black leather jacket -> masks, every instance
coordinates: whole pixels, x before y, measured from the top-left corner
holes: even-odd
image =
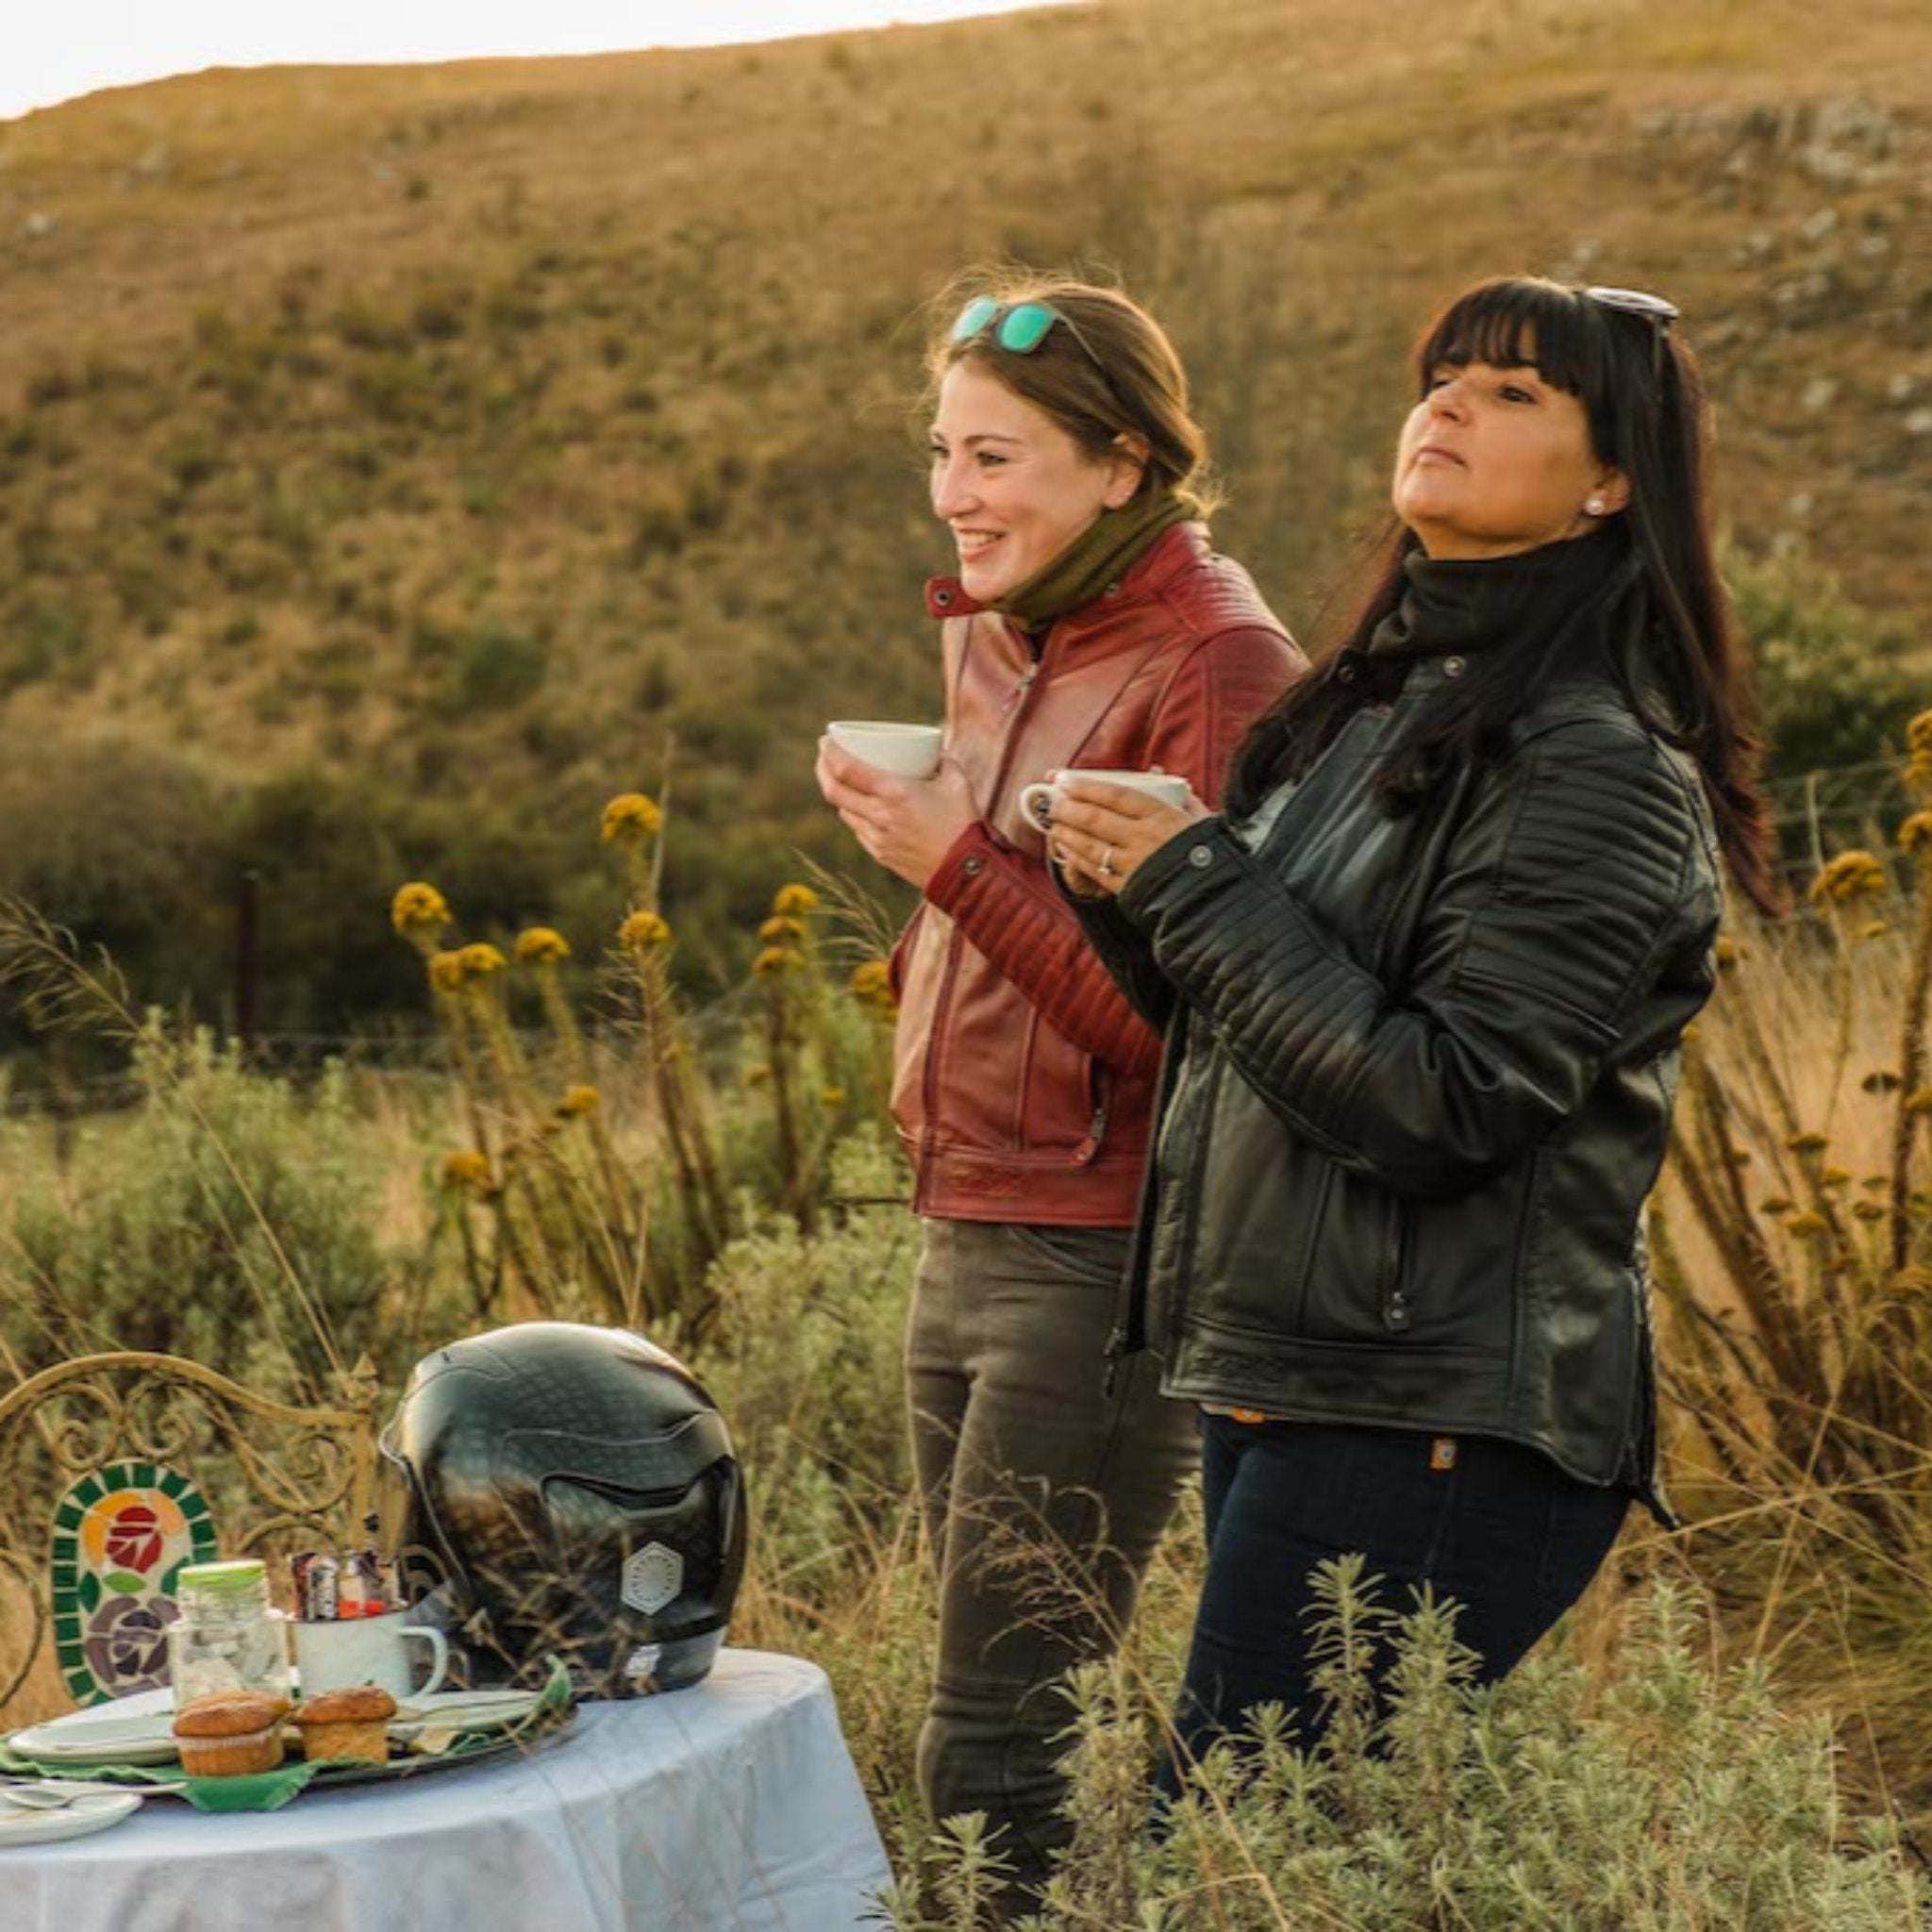
[[[1423,661],[1391,708],[1359,711],[1290,794],[1254,850],[1219,818],[1180,834],[1141,865],[1116,901],[1082,905],[1092,941],[1136,1006],[1168,1031],[1158,1138],[1146,1180],[1118,1347],[1158,1349],[1171,1394],[1291,1418],[1496,1436],[1536,1447],[1584,1481],[1629,1485],[1661,1511],[1653,1477],[1655,1401],[1641,1212],[1665,1155],[1682,1031],[1710,994],[1720,899],[1714,835],[1696,770],[1641,724],[1607,669],[1581,669],[1548,686],[1514,725],[1506,759],[1444,782],[1409,816],[1387,818],[1370,796],[1376,756],[1460,659]]]

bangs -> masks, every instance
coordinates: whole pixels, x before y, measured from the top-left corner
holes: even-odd
[[[1601,394],[1607,377],[1605,336],[1585,301],[1562,285],[1539,279],[1511,277],[1489,281],[1466,292],[1442,312],[1420,344],[1417,357],[1420,386],[1425,391],[1434,369],[1481,363],[1499,368],[1533,367],[1545,382],[1591,403]]]

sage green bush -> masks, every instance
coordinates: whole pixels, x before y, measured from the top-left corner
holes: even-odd
[[[888,1196],[905,1190],[904,1165],[875,1129],[856,1134],[835,1148],[831,1196],[880,1202],[845,1210],[810,1239],[791,1217],[768,1212],[721,1254],[709,1278],[716,1309],[712,1341],[695,1358],[708,1389],[731,1421],[735,1448],[754,1480],[761,1562],[768,1587],[808,1595],[842,1563],[856,1538],[868,1541],[889,1531],[904,1505],[909,1476],[906,1424],[898,1391],[900,1348],[918,1243],[918,1222]]]
[[[1332,1718],[1313,1744],[1288,1736],[1278,1708],[1261,1711],[1241,1743],[1215,1748],[1158,1840],[1145,1830],[1153,1712],[1128,1667],[1090,1666],[1077,1676],[1071,1754],[1073,1841],[1029,1927],[1036,1932],[1905,1932],[1932,1911],[1932,1890],[1888,1827],[1857,1827],[1838,1812],[1829,1726],[1779,1715],[1760,1667],[1713,1672],[1700,1607],[1679,1588],[1660,1580],[1633,1605],[1619,1658],[1592,1694],[1584,1672],[1556,1652],[1540,1656],[1500,1685],[1475,1690],[1451,1606],[1424,1601],[1401,1617],[1378,1602],[1357,1556],[1324,1567],[1316,1643]],[[978,1932],[997,1856],[976,1817],[951,1821],[934,1840],[929,1907],[902,1889],[888,1899],[887,1921],[900,1932]],[[1385,1646],[1392,1654],[1387,1704],[1376,1707],[1368,1674]]]
[[[331,1066],[308,1091],[247,1069],[201,1032],[177,1041],[153,1021],[133,1047],[140,1103],[124,1113],[94,1116],[77,1129],[64,1165],[25,1158],[26,1126],[8,1127],[17,1178],[0,1231],[0,1333],[28,1370],[94,1351],[128,1347],[186,1355],[270,1393],[326,1392],[331,1355],[345,1364],[378,1341],[376,1313],[389,1267],[375,1231],[388,1158],[352,1106],[342,1072]]]
[[[1724,556],[1724,571],[1734,599],[1739,626],[1748,641],[1760,720],[1770,755],[1768,775],[1774,781],[1866,763],[1900,746],[1907,720],[1924,700],[1924,672],[1913,668],[1909,654],[1921,641],[1904,624],[1855,603],[1835,575],[1798,554],[1757,558],[1731,544]]]

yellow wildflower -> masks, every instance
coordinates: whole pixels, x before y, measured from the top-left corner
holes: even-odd
[[[393,895],[391,917],[393,930],[399,935],[407,938],[418,935],[433,939],[452,923],[451,910],[442,896],[432,885],[418,881],[405,884]]]
[[[1828,1233],[1830,1224],[1824,1215],[1811,1211],[1807,1211],[1793,1216],[1786,1224],[1789,1233],[1803,1238],[1814,1238]]]
[[[1791,1135],[1786,1139],[1785,1144],[1788,1149],[1802,1156],[1823,1152],[1829,1143],[1826,1135],[1813,1131]]]
[[[841,1088],[828,1085],[821,1090],[820,1099],[823,1105],[835,1108],[842,1106],[846,1098],[845,1091]]]
[[[533,965],[553,964],[571,958],[571,948],[562,935],[554,929],[544,926],[533,926],[521,933],[514,942],[514,955],[519,963]]]
[[[443,1163],[441,1179],[443,1187],[452,1191],[466,1188],[481,1192],[491,1188],[492,1177],[489,1160],[482,1153],[473,1150],[463,1150],[450,1154]]]
[[[752,971],[756,975],[767,977],[793,971],[804,964],[802,956],[782,946],[766,946],[754,959]]]
[[[1791,1199],[1786,1196],[1774,1194],[1767,1197],[1759,1202],[1758,1208],[1761,1213],[1772,1216],[1778,1216],[1790,1213],[1795,1205]]]
[[[465,946],[456,955],[465,980],[485,978],[504,969],[508,961],[498,948],[489,943],[480,942]]]
[[[641,910],[632,912],[619,927],[618,938],[621,944],[633,949],[645,950],[667,946],[672,941],[672,933],[667,922],[655,911]]]
[[[1867,1222],[1874,1222],[1886,1217],[1889,1210],[1881,1204],[1871,1201],[1860,1201],[1853,1204],[1852,1212],[1857,1219]]]
[[[862,1003],[890,1010],[895,1004],[891,984],[890,963],[882,958],[862,962],[851,974],[848,983],[850,991]]]
[[[1728,935],[1720,935],[1716,941],[1714,949],[1715,962],[1720,971],[1727,971],[1736,967],[1746,956],[1746,950]]]
[[[1874,941],[1885,936],[1891,929],[1885,921],[1874,921],[1868,924],[1861,928],[1859,936],[1861,940],[1868,941]]]
[[[808,914],[818,908],[820,902],[819,895],[808,886],[798,883],[789,883],[779,889],[774,899],[772,908],[774,914],[792,916]]]
[[[1827,863],[1809,888],[1809,897],[1820,906],[1848,902],[1883,893],[1889,881],[1883,865],[1870,853],[1860,849],[1840,854]]]
[[[774,915],[764,921],[758,929],[758,937],[765,944],[779,944],[805,938],[806,928],[801,920],[784,915]]]
[[[1826,1188],[1842,1187],[1848,1185],[1852,1178],[1850,1173],[1841,1167],[1833,1165],[1824,1168],[1820,1177],[1820,1185]]]
[[[569,1088],[558,1104],[556,1110],[560,1116],[575,1117],[586,1115],[596,1109],[602,1101],[599,1090],[591,1084],[576,1084]]]
[[[1903,850],[1910,854],[1924,853],[1932,858],[1932,810],[1914,812],[1906,819],[1899,829],[1898,843]]]
[[[658,807],[643,793],[630,792],[612,797],[603,809],[600,836],[608,842],[633,843],[657,834],[662,824],[662,815]]]
[[[1907,724],[1907,747],[1914,755],[1923,754],[1932,757],[1932,708],[1916,715]]]
[[[464,983],[465,974],[461,954],[455,951],[444,951],[435,955],[429,959],[427,969],[430,983],[436,991],[448,993],[459,991]]]

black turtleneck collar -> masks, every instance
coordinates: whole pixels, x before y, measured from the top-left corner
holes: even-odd
[[[1401,692],[1412,666],[1428,659],[1450,659],[1446,668],[1458,673],[1469,658],[1540,632],[1556,647],[1574,618],[1602,610],[1615,600],[1638,567],[1622,521],[1590,535],[1501,557],[1477,559],[1437,559],[1417,549],[1405,558],[1399,605],[1377,624],[1364,649],[1342,653],[1332,675],[1371,703],[1389,703]]]

